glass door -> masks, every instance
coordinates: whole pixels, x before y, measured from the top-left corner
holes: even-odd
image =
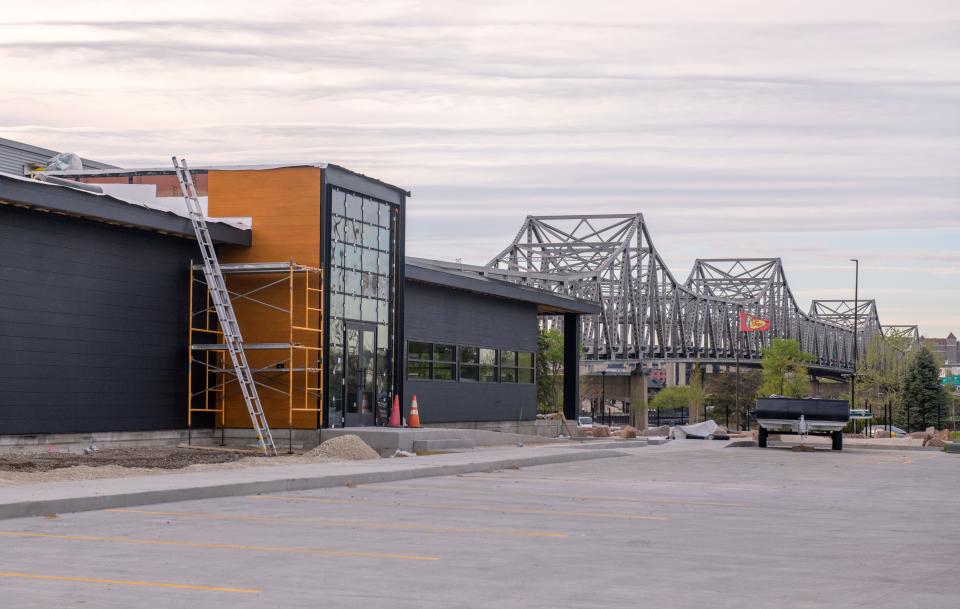
[[[371,426],[375,424],[376,393],[376,327],[369,324],[360,324],[347,322],[345,326],[344,344],[345,348],[345,375],[344,379],[345,405],[345,426]]]

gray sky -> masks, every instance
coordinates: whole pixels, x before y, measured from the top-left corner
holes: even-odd
[[[795,294],[805,309],[811,299],[852,297],[852,256],[861,258],[861,296],[877,299],[883,324],[918,324],[927,336],[960,331],[960,6],[956,0],[709,0],[609,2],[341,1],[59,2],[41,9],[19,2],[0,0],[0,135],[127,166],[164,164],[174,152],[196,162],[332,161],[413,190],[407,243],[410,255],[483,263],[509,243],[527,214],[644,212],[659,251],[681,281],[697,257],[781,256]]]

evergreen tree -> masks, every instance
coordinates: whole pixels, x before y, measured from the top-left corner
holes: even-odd
[[[939,370],[933,355],[925,345],[912,357],[908,365],[900,394],[904,425],[909,424],[910,428],[922,430],[929,426],[937,426],[938,417],[946,407],[947,395],[939,380]]]

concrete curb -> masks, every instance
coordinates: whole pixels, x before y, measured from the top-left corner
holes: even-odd
[[[311,476],[281,477],[272,479],[214,484],[184,485],[180,487],[97,494],[95,488],[82,495],[41,499],[27,499],[0,503],[0,519],[42,516],[53,513],[68,513],[225,497],[297,491],[344,486],[348,484],[369,484],[480,472],[608,458],[628,456],[628,453],[609,450],[592,450],[496,459],[485,461],[480,460],[468,463],[421,466],[420,458],[412,458],[410,468],[354,473],[322,474]],[[86,486],[95,487],[97,481],[90,481]],[[161,486],[165,476],[156,476]],[[137,480],[132,477],[123,480]]]
[[[929,451],[936,452],[943,451],[943,448],[937,447],[905,446],[878,445],[876,444],[855,444],[845,443],[843,447],[843,451],[879,450],[884,451]],[[757,447],[757,442],[754,440],[739,440],[730,442],[725,448]],[[787,449],[800,445],[800,443],[776,441],[770,441],[768,445],[770,448]],[[814,443],[809,445],[819,450],[830,449],[830,445],[822,443]]]

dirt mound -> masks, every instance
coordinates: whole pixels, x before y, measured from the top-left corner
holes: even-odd
[[[670,434],[670,427],[665,425],[664,426],[654,427],[645,430],[638,433],[642,436],[647,437],[664,437]]]
[[[632,426],[628,425],[623,428],[615,432],[614,435],[617,437],[629,439],[636,438],[637,436],[637,429]]]
[[[604,437],[610,437],[611,434],[610,427],[605,425],[600,425],[594,424],[592,428],[592,433],[593,437],[597,438]]]
[[[344,435],[331,438],[304,454],[304,456],[314,458],[322,458],[334,460],[360,460],[379,459],[380,455],[359,437],[355,435]]]

